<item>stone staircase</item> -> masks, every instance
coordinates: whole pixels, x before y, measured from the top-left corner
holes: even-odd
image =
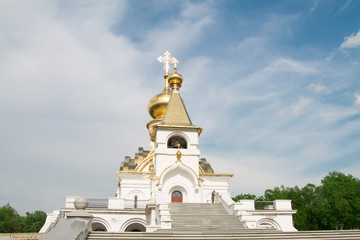
[[[172,231],[175,232],[236,232],[243,231],[245,228],[236,216],[229,215],[223,206],[219,203],[214,204],[208,203],[170,203],[169,206],[172,222]]]
[[[122,233],[100,232],[91,232],[87,239],[107,240],[109,239],[118,240],[133,239],[156,240],[175,239],[179,240],[198,239],[220,240],[233,239],[250,239],[279,240],[294,239],[311,240],[315,239],[330,240],[341,240],[360,239],[360,230],[332,231],[315,231],[293,232],[284,232],[273,230],[258,230],[248,229],[244,227],[237,217],[228,214],[221,204],[176,203],[169,204],[172,221],[172,230],[159,230],[155,232],[126,232]]]
[[[316,231],[292,232],[288,233],[280,232],[270,232],[245,230],[244,232],[238,232],[234,233],[230,232],[226,233],[218,233],[214,232],[210,233],[198,233],[162,232],[142,233],[130,232],[122,233],[100,232],[92,232],[88,237],[88,239],[107,240],[111,239],[116,240],[131,240],[135,239],[154,240],[163,240],[167,239],[186,240],[193,239],[198,240],[202,239],[215,240],[239,239],[246,240],[258,239],[269,240],[292,240],[296,239],[307,240],[351,240],[360,239],[360,230],[328,231]]]

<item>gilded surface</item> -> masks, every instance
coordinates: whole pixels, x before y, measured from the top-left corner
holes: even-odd
[[[181,98],[179,93],[175,91],[173,91],[169,102],[162,122],[165,125],[177,125],[188,126],[192,125],[191,121],[187,112],[184,104]]]
[[[151,99],[148,104],[148,111],[151,117],[155,119],[161,119],[163,115],[164,115],[171,96],[169,92],[164,90],[163,92],[157,95],[152,98]]]

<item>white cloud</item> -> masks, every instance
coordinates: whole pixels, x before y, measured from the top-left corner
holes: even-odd
[[[312,13],[317,9],[319,4],[321,0],[315,0],[313,1],[313,5],[310,9],[310,13]]]
[[[355,48],[359,46],[360,46],[360,29],[355,35],[354,33],[349,36],[345,37],[344,42],[340,45],[340,49],[349,48]]]
[[[354,104],[357,106],[360,106],[360,94],[355,94],[355,100]]]
[[[184,7],[179,13],[182,18],[169,18],[166,25],[156,26],[150,31],[146,35],[144,38],[144,43],[141,44],[143,48],[150,49],[156,52],[162,52],[166,49],[176,56],[181,52],[185,51],[187,47],[192,46],[192,44],[197,43],[202,41],[202,34],[205,29],[213,23],[213,16],[214,12],[212,9],[211,3],[207,2],[196,4],[192,4],[188,2],[184,2]]]
[[[168,29],[156,26],[143,37],[147,48],[143,51],[139,47],[142,43],[133,43],[127,35],[117,35],[112,32],[113,20],[120,21],[126,5],[115,2],[99,5],[98,1],[52,4],[45,2],[39,4],[2,1],[0,9],[9,9],[0,15],[0,29],[3,34],[0,43],[0,79],[1,83],[0,96],[0,110],[6,117],[1,118],[0,131],[7,144],[0,145],[1,159],[9,159],[9,163],[0,169],[1,182],[6,182],[6,172],[19,174],[18,181],[11,181],[12,185],[0,185],[0,192],[4,193],[0,199],[0,205],[10,201],[22,213],[39,209],[50,211],[63,205],[53,205],[59,202],[63,203],[65,196],[71,194],[85,194],[89,197],[106,197],[114,195],[116,178],[113,174],[125,155],[133,155],[139,145],[148,149],[149,145],[146,123],[150,118],[146,110],[147,103],[151,97],[162,90],[163,84],[161,65],[155,59],[170,47],[184,50],[200,40],[202,30],[212,22],[211,14],[204,8],[212,6],[186,4],[181,20],[177,20],[176,16],[172,19]],[[38,190],[45,193],[51,187],[61,198],[48,200],[45,205],[30,205],[13,196],[13,191],[6,189],[22,189],[21,182],[26,182],[28,178],[36,178],[37,174],[48,181],[28,182],[36,185]],[[88,182],[92,175],[98,176],[94,186],[84,187],[83,183]],[[77,174],[85,181],[69,184],[76,176],[75,169],[84,169]],[[103,185],[107,182],[101,191],[95,191],[95,184]],[[199,8],[203,9],[202,15],[194,15]],[[59,181],[65,174],[67,179]],[[159,72],[153,70],[158,65]],[[38,198],[34,195],[27,198]]]
[[[312,64],[305,63],[298,61],[286,58],[278,58],[267,66],[264,70],[268,72],[293,72],[302,74],[306,75],[310,74],[314,74],[318,71],[310,65]]]
[[[260,30],[262,33],[269,37],[270,34],[273,38],[274,37],[281,35],[283,37],[287,36],[292,34],[294,30],[293,26],[294,22],[295,24],[300,17],[301,19],[301,14],[268,14],[266,15],[267,19],[267,22],[265,22]]]
[[[291,107],[291,113],[296,117],[300,116],[304,111],[307,107],[311,105],[311,102],[312,104],[314,100],[312,98],[308,97],[300,97],[298,101],[293,105]]]
[[[309,85],[308,88],[313,90],[317,93],[322,93],[320,92],[328,93],[329,91],[327,87],[318,83],[319,84],[315,84],[313,83]]]

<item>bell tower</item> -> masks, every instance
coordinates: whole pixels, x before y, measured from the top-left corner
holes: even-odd
[[[164,64],[165,73],[164,76],[166,82],[163,92],[157,95],[150,100],[148,107],[149,113],[154,119],[147,124],[150,136],[151,147],[154,152],[154,177],[152,183],[152,192],[155,193],[157,202],[166,203],[172,201],[171,195],[180,194],[183,202],[202,202],[200,191],[201,181],[199,174],[199,166],[200,152],[198,148],[199,139],[202,129],[192,124],[184,103],[179,92],[184,78],[177,71],[178,60],[170,55],[169,51],[157,59]],[[170,66],[173,65],[173,73],[169,74]]]

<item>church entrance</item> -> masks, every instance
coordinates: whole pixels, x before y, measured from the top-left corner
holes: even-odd
[[[179,191],[174,191],[172,194],[171,198],[171,202],[178,202],[182,203],[183,201],[183,196],[181,192]]]

